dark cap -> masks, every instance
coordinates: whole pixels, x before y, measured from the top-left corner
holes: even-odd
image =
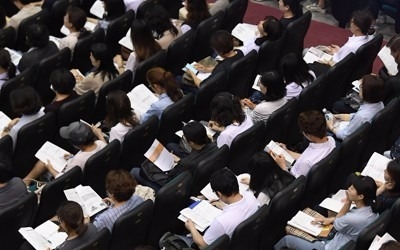
[[[65,126],[60,128],[60,136],[65,139],[66,139],[71,143],[74,145],[84,145],[93,140],[94,139],[94,135],[91,128],[87,125],[79,121],[77,121],[72,123],[68,126]]]

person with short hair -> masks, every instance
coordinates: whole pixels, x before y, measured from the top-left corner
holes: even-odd
[[[71,51],[72,56],[74,51],[75,46],[78,41],[78,39],[84,37],[88,32],[84,26],[87,20],[86,13],[81,9],[77,7],[73,6],[69,6],[66,11],[63,22],[64,26],[68,29],[70,33],[65,37],[59,40],[59,50],[68,47]]]
[[[13,173],[12,163],[8,157],[4,153],[0,152],[0,210],[3,210],[16,202],[28,193],[27,189],[23,181],[19,177],[15,177]]]
[[[182,7],[179,11],[179,19],[183,20],[184,21],[181,26],[181,29],[183,33],[187,32],[191,29],[196,30],[199,24],[211,16],[208,9],[207,1],[205,0],[185,0],[184,3],[184,7]]]
[[[57,210],[56,214],[59,222],[59,230],[66,232],[68,236],[66,240],[62,244],[57,247],[58,250],[73,250],[77,248],[85,243],[93,237],[97,232],[97,228],[91,223],[85,223],[84,219],[85,220],[82,208],[77,202],[73,201],[64,201]]]
[[[74,90],[75,85],[76,81],[73,75],[69,70],[60,68],[55,70],[50,74],[49,81],[51,85],[51,89],[55,92],[56,95],[53,101],[45,107],[44,112],[52,112],[57,113],[59,109],[63,104],[68,102],[78,97],[78,94]]]
[[[222,209],[223,213],[215,218],[209,227],[202,236],[197,230],[194,223],[190,219],[186,221],[185,226],[192,235],[194,243],[201,249],[202,249],[211,244],[217,239],[224,234],[227,234],[230,238],[238,225],[256,212],[259,207],[259,203],[252,193],[247,191],[242,194],[239,193],[239,188],[237,179],[235,175],[231,170],[225,168],[216,171],[211,177],[210,182],[211,187],[220,200],[212,203],[214,205]]]
[[[24,19],[29,17],[41,11],[41,7],[34,5],[31,4],[31,0],[13,0],[14,5],[20,10],[9,19],[9,25],[13,27],[17,31],[20,24]]]
[[[293,174],[296,178],[302,175],[307,177],[308,173],[313,166],[328,155],[336,146],[336,142],[331,136],[327,136],[327,128],[326,121],[322,112],[320,111],[313,110],[300,113],[298,120],[298,125],[303,135],[310,143],[301,155],[286,148],[286,145],[280,143],[281,148],[282,147],[296,160],[293,166],[289,170],[286,165],[285,156],[276,154],[271,151],[270,154],[272,157],[281,168]]]
[[[137,195],[135,195],[135,188],[137,184],[135,179],[131,176],[129,172],[119,169],[121,170],[112,170],[106,175],[105,185],[107,192],[108,197],[105,198],[106,202],[111,204],[108,209],[96,216],[93,222],[97,229],[99,230],[106,227],[112,232],[113,226],[116,220],[122,215],[132,210],[136,207],[143,202],[143,199]]]
[[[378,218],[375,208],[376,204],[376,193],[377,187],[375,181],[369,176],[359,176],[352,180],[352,184],[346,191],[346,199],[342,208],[336,216],[327,218],[326,217],[316,218],[313,223],[317,224],[328,225],[333,224],[333,226],[337,231],[333,239],[323,241],[319,240],[312,242],[290,235],[288,235],[281,239],[274,247],[277,250],[288,248],[290,249],[307,250],[311,249],[322,250],[335,250],[340,248],[350,241],[356,241],[358,236],[362,230]],[[350,209],[352,204],[353,202],[357,209]]]
[[[10,52],[3,48],[0,48],[0,92],[4,83],[8,80],[16,76],[16,67],[13,62],[12,63]]]
[[[384,171],[384,178],[385,182],[376,181],[378,189],[377,190],[377,194],[378,206],[379,212],[383,212],[387,209],[390,209],[395,202],[400,198],[400,164],[397,160],[393,160],[388,163],[386,168]]]
[[[303,15],[302,7],[299,0],[279,0],[278,3],[278,9],[282,11],[283,15],[280,21],[282,25],[285,31],[289,24],[298,18]]]
[[[383,101],[385,93],[385,86],[383,80],[379,76],[375,75],[364,75],[360,81],[360,87],[359,95],[363,102],[357,112],[349,114],[335,114],[334,117],[340,121],[349,121],[348,125],[343,127],[335,127],[333,119],[327,120],[327,125],[329,130],[335,134],[337,139],[343,140],[354,132],[363,124],[367,122],[371,122],[376,113],[382,110],[384,107]]]

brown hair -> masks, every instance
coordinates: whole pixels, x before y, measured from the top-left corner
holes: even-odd
[[[111,170],[107,175],[106,177],[105,184],[106,189],[109,193],[113,195],[114,199],[119,202],[127,201],[131,198],[135,191],[135,188],[137,184],[136,180],[132,177],[130,173],[125,170]]]
[[[160,86],[165,89],[167,94],[171,99],[174,103],[175,102],[179,100],[183,97],[183,92],[179,89],[174,76],[172,73],[160,67],[155,67],[153,68],[152,68],[146,72],[146,79],[149,84],[153,85],[155,84]]]
[[[315,136],[319,138],[323,138],[326,136],[327,130],[327,126],[326,121],[322,112],[314,110],[310,110],[312,111],[305,111],[301,113],[300,114],[298,118],[298,124],[301,131],[307,134],[309,134]]]
[[[362,92],[363,100],[369,103],[376,103],[384,100],[385,94],[385,85],[383,80],[377,75],[373,75],[367,74],[369,75],[364,75],[362,78],[362,86],[361,90]]]
[[[150,29],[144,20],[140,20],[136,19],[132,24],[131,29],[131,38],[137,57],[138,61],[140,62],[148,58],[160,50],[161,50],[161,46],[154,39]]]
[[[61,204],[56,213],[61,223],[62,222],[63,222],[66,228],[64,228],[68,234],[72,229],[75,232],[79,235],[77,236],[81,235],[86,232],[87,228],[87,224],[84,223],[84,217],[82,208],[77,202],[71,201],[66,201]]]

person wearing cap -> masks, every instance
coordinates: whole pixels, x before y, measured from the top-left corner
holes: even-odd
[[[74,166],[78,166],[83,169],[86,163],[87,159],[102,149],[108,144],[102,141],[97,139],[90,126],[84,123],[78,121],[72,123],[68,126],[60,128],[60,136],[65,139],[74,146],[80,150],[77,154],[73,155],[72,154],[63,156],[67,159],[66,165],[62,172],[57,172],[52,166],[50,161],[47,161],[46,163],[39,160],[35,165],[29,174],[23,179],[25,184],[30,185],[31,181],[36,179],[47,171],[51,174],[52,177],[56,178],[73,168]]]

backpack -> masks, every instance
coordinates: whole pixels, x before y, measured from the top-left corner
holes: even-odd
[[[178,236],[175,235],[170,232],[167,232],[160,238],[159,245],[162,250],[194,250],[193,248],[189,247],[185,241]]]

